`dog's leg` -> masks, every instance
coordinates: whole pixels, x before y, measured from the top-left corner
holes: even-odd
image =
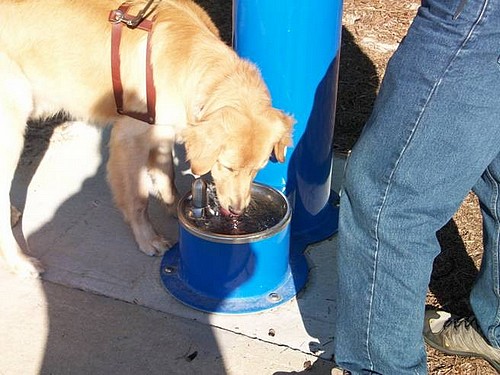
[[[12,211],[10,199],[10,190],[12,181],[24,143],[24,130],[26,126],[26,121],[32,109],[32,98],[29,84],[19,68],[6,56],[0,53],[0,98],[0,126],[2,134],[0,141],[0,257],[9,269],[22,276],[29,277],[37,277],[43,271],[38,260],[25,256],[14,237],[11,227],[12,223]]]
[[[151,183],[147,168],[151,144],[149,126],[129,118],[123,118],[113,126],[110,143],[110,157],[108,163],[108,179],[116,204],[131,227],[140,250],[148,255],[161,255],[173,244],[156,233],[149,219],[148,212],[148,200]]]
[[[175,176],[173,156],[173,148],[174,142],[172,138],[161,142],[159,146],[154,148],[149,155],[148,169],[151,176],[155,191],[157,195],[165,204],[167,208],[167,212],[174,216],[178,215],[176,209],[179,198],[175,183]]]

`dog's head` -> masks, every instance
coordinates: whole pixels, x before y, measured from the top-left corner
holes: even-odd
[[[204,175],[210,171],[215,184],[219,202],[223,209],[238,215],[248,206],[251,196],[251,184],[258,171],[266,165],[273,153],[275,158],[282,163],[285,159],[286,147],[292,145],[292,129],[294,121],[291,117],[276,109],[269,107],[260,113],[243,113],[232,107],[223,107],[203,118],[199,123],[190,125],[183,131],[182,135],[192,172],[197,175]]]

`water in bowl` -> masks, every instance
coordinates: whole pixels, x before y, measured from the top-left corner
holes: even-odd
[[[209,183],[207,190],[207,197],[208,207],[204,210],[204,214],[199,217],[192,214],[193,210],[192,197],[188,197],[183,203],[182,207],[185,218],[195,227],[202,231],[214,234],[227,235],[241,235],[252,234],[262,232],[277,225],[283,219],[287,212],[287,205],[282,196],[272,191],[271,189],[253,185],[252,196],[249,205],[243,213],[237,216],[225,215],[221,212],[214,185]]]

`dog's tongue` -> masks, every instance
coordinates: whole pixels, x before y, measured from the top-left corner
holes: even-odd
[[[230,218],[235,218],[239,216],[239,215],[234,213],[229,210],[226,209],[221,206],[220,208],[220,212],[223,216],[232,217]]]

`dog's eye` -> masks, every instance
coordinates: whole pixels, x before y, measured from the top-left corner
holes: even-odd
[[[223,168],[232,173],[236,171],[232,168],[224,165],[222,165]]]

